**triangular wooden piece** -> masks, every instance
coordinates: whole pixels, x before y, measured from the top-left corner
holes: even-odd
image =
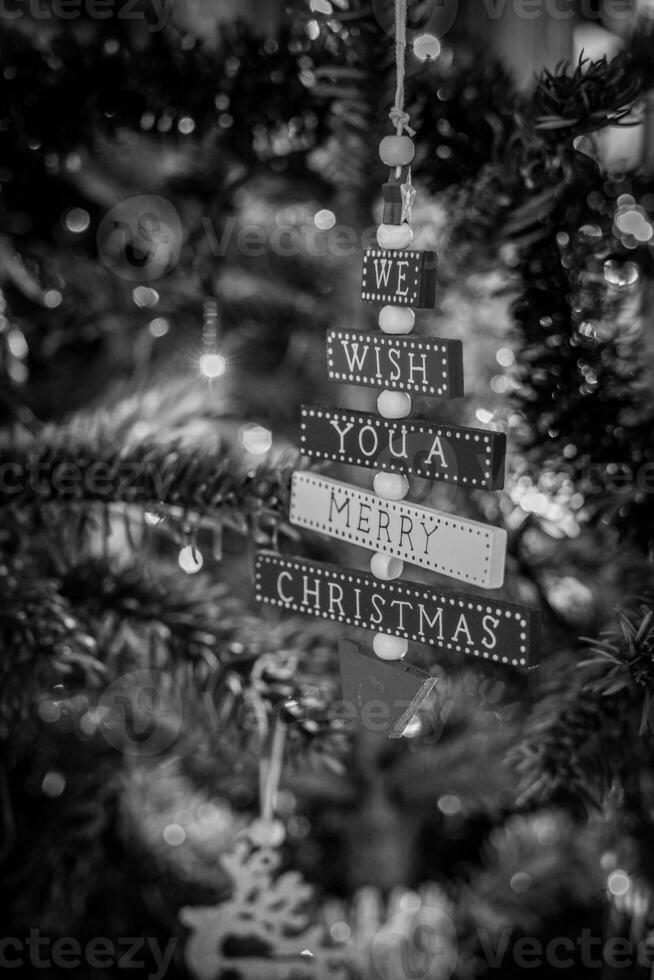
[[[354,715],[359,725],[379,733],[387,733],[389,738],[400,738],[407,725],[436,685],[438,679],[417,668],[402,661],[384,661],[359,649],[356,643],[346,639],[339,641],[339,654],[343,701],[350,715]]]

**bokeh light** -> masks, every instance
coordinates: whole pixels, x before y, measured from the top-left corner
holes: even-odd
[[[178,559],[178,563],[181,569],[188,574],[194,574],[200,571],[204,564],[202,555],[198,548],[191,545],[182,548],[179,553]]]
[[[225,359],[222,355],[215,353],[208,353],[201,356],[199,362],[199,367],[202,374],[206,377],[212,379],[220,377],[225,373],[226,367],[226,363]]]
[[[75,207],[70,209],[65,213],[64,220],[65,227],[70,231],[76,234],[80,234],[87,230],[90,224],[90,214],[85,210],[79,207]]]
[[[441,46],[439,40],[435,35],[429,33],[425,33],[415,38],[412,45],[414,55],[421,61],[435,60],[441,52]]]
[[[617,869],[608,876],[607,885],[608,890],[613,896],[618,897],[624,896],[629,890],[631,886],[631,880],[629,875],[623,870]]]
[[[317,228],[321,230],[329,230],[335,226],[336,222],[336,217],[334,213],[327,209],[320,209],[314,216],[314,223]]]
[[[240,436],[244,448],[249,452],[256,455],[262,455],[268,452],[272,446],[272,433],[265,427],[258,425],[249,425],[242,428]]]

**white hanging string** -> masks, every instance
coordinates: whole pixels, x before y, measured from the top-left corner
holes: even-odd
[[[411,136],[415,135],[415,131],[409,126],[410,117],[404,106],[405,92],[406,29],[407,25],[407,0],[395,0],[395,53],[397,82],[396,87],[395,102],[389,114],[391,120],[396,129],[397,135],[402,135],[404,131]]]

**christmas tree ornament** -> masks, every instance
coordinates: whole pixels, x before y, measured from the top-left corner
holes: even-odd
[[[380,889],[368,886],[357,891],[351,904],[332,902],[325,911],[332,921],[347,921],[353,977],[371,980],[447,980],[459,975],[471,976],[473,971],[460,969],[462,962],[466,962],[465,953],[460,954],[455,923],[456,911],[451,902],[439,886],[429,883],[414,891],[401,886],[385,894]]]
[[[484,590],[497,590],[504,584],[507,530],[407,501],[410,476],[491,491],[503,488],[507,440],[502,433],[411,418],[414,396],[455,399],[464,395],[462,343],[457,340],[412,335],[416,309],[433,309],[436,301],[436,252],[411,250],[411,213],[415,195],[409,168],[415,150],[403,104],[406,33],[406,0],[396,0],[397,95],[390,115],[397,133],[382,140],[379,156],[391,169],[383,189],[384,219],[377,232],[379,246],[363,252],[361,300],[379,305],[379,333],[332,329],[327,332],[327,371],[333,381],[378,389],[377,414],[313,405],[301,407],[301,450],[312,459],[375,469],[372,493],[323,475],[297,469],[292,475],[289,523],[370,551],[370,574],[261,552],[256,561],[256,595],[259,602],[373,631],[371,655],[348,641],[339,645],[343,701],[354,707],[358,724],[400,738],[437,682],[434,677],[403,662],[412,641],[513,666],[528,666],[538,649],[538,621],[534,611],[499,600],[398,582],[407,563]]]

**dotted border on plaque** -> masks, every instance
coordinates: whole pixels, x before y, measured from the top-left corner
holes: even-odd
[[[291,524],[326,534],[335,539],[348,541],[366,549],[393,556],[417,566],[486,588],[501,587],[503,580],[496,586],[487,584],[491,563],[492,542],[498,529],[469,520],[458,518],[402,501],[391,501],[327,477],[317,477],[308,472],[294,471],[292,478],[292,487],[289,520]],[[371,508],[375,506],[387,512],[412,511],[429,514],[439,527],[452,526],[486,540],[485,552],[481,557],[485,579],[459,569],[449,568],[445,564],[426,562],[422,556],[420,561],[416,561],[416,556],[404,549],[386,544],[382,546],[370,543],[370,537],[364,537],[356,532],[335,532],[326,522],[312,519],[308,516],[298,517],[297,492],[302,485],[314,485],[323,490],[335,487],[343,489],[352,495],[350,499],[363,499]]]
[[[491,437],[479,430],[451,426],[437,427],[428,422],[411,422],[404,420],[392,420],[341,410],[301,406],[301,419],[316,417],[327,420],[357,423],[365,419],[365,426],[375,426],[389,432],[392,427],[405,427],[409,432],[424,434],[434,437],[476,442],[485,444],[487,453],[491,452]],[[307,447],[306,422],[301,422],[300,443],[305,455],[315,458],[413,475],[426,479],[438,479],[454,483],[490,489],[492,460],[490,454],[483,458],[483,478],[478,479],[450,474],[441,469],[434,476],[418,468],[377,459],[373,456],[357,455],[350,456],[338,453],[330,453],[318,448]]]
[[[524,667],[529,666],[526,657],[527,649],[525,645],[529,623],[522,613],[502,604],[502,608],[481,602],[475,598],[462,599],[437,590],[426,592],[418,585],[410,586],[400,583],[386,583],[351,570],[337,571],[327,568],[315,566],[311,562],[260,553],[256,557],[256,562],[298,571],[306,570],[328,582],[342,582],[348,585],[369,587],[372,583],[376,589],[417,599],[431,600],[442,606],[454,606],[464,611],[475,611],[500,618],[515,619],[521,632],[520,658],[511,658],[480,649],[448,642],[422,638],[426,634],[413,634],[404,629],[387,627],[383,630],[355,618],[318,611],[312,606],[264,596],[261,591],[262,574],[257,566],[255,569],[255,598],[260,602],[288,610],[338,622],[349,626],[367,629],[376,632],[383,632],[439,648],[475,656],[494,662]]]
[[[333,328],[327,331],[326,344],[328,375],[331,379],[341,383],[359,384],[389,390],[398,390],[442,397],[448,397],[451,390],[449,371],[449,360],[452,355],[448,345],[453,343],[457,345],[455,349],[461,350],[457,341],[449,341],[436,338],[410,337],[342,330]],[[429,353],[446,355],[441,358],[442,368],[442,384],[438,386],[408,381],[401,378],[395,379],[358,374],[352,371],[340,372],[335,370],[334,354],[335,340],[345,340],[358,343],[366,341],[374,347],[425,351]]]
[[[394,292],[385,293],[365,290],[362,285],[361,297],[363,301],[374,302],[392,303],[410,306],[417,305],[420,300],[420,279],[422,271],[422,252],[414,250],[402,250],[401,255],[402,260],[406,261],[407,257],[414,263],[412,292],[404,296]],[[362,275],[362,281],[366,280],[367,276],[373,274],[370,268],[375,258],[385,258],[391,261],[400,258],[397,253],[390,249],[372,248],[364,252]]]

